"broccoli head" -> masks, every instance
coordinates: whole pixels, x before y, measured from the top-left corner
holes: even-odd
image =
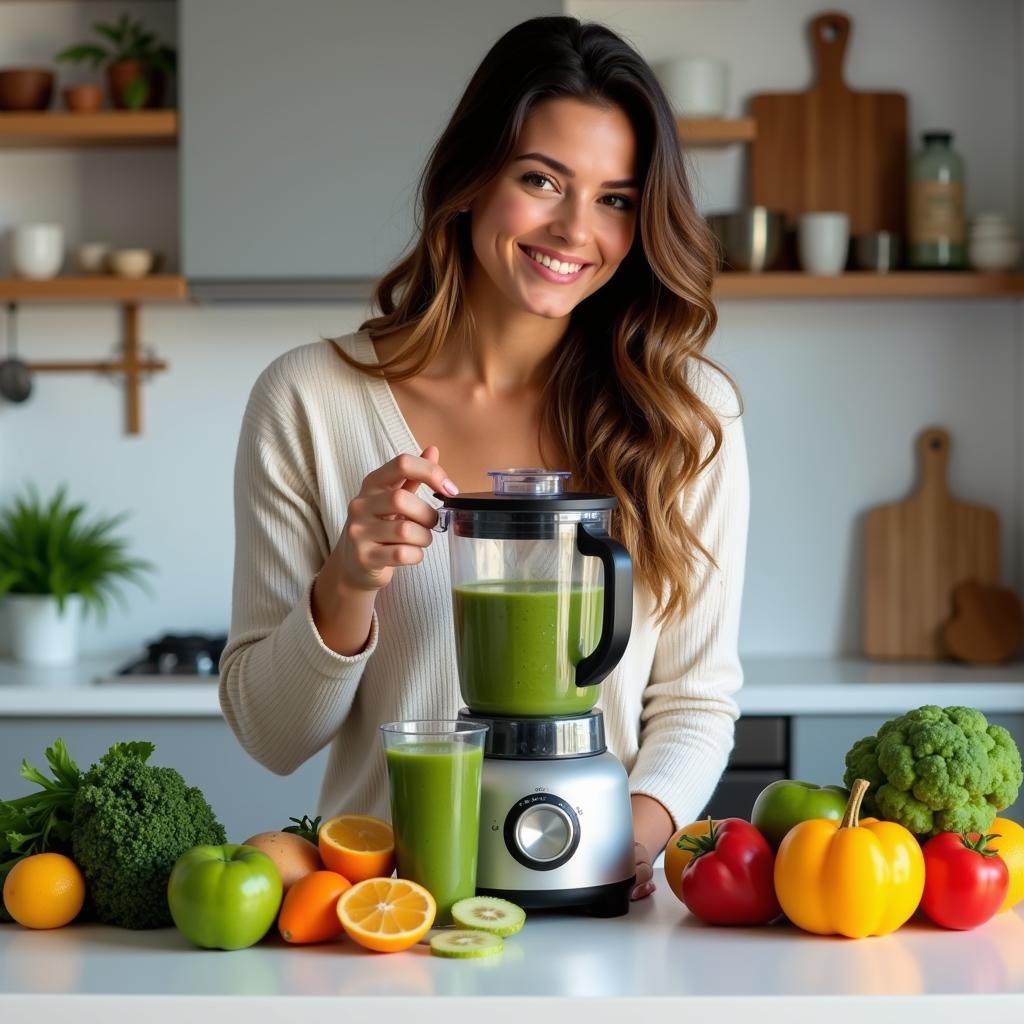
[[[927,836],[946,831],[986,833],[998,811],[1013,803],[1023,780],[1021,755],[1009,732],[1004,727],[989,724],[983,713],[971,708],[925,706],[886,722],[875,735],[858,740],[846,755],[844,783],[849,788],[858,777],[871,784],[863,803],[864,813],[899,823],[918,836]]]
[[[150,766],[146,762],[155,747],[149,743],[116,743],[83,777],[73,803],[72,832],[72,856],[84,874],[96,916],[101,922],[134,929],[154,928],[172,925],[166,894],[169,875],[178,857],[195,845],[225,843],[226,833],[198,788],[188,786],[180,773],[171,768]]]

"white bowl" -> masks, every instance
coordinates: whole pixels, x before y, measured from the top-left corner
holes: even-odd
[[[1009,270],[1015,267],[1020,256],[1021,244],[1019,240],[1014,238],[972,238],[968,241],[968,259],[971,266],[980,271],[992,272]]]
[[[107,259],[112,247],[107,243],[97,242],[79,244],[74,251],[75,264],[82,273],[89,274],[104,273],[107,269]]]
[[[108,259],[108,263],[112,272],[120,276],[131,278],[140,278],[146,276],[152,267],[154,258],[153,252],[146,249],[131,248],[127,249],[117,249],[110,252]]]

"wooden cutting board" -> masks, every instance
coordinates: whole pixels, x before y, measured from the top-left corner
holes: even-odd
[[[944,657],[941,627],[951,617],[953,588],[968,580],[994,585],[999,579],[999,522],[995,510],[959,501],[949,491],[946,474],[950,450],[950,435],[941,428],[928,428],[918,437],[916,446],[920,473],[918,489],[906,500],[873,508],[867,516],[864,621],[864,650],[869,657],[930,660]]]
[[[906,196],[907,102],[905,94],[894,92],[868,92],[851,90],[843,80],[843,61],[851,31],[851,20],[841,13],[825,13],[811,20],[810,30],[818,77],[810,89],[801,93],[754,95],[749,104],[758,129],[751,153],[751,187],[753,204],[784,211],[790,228],[802,212],[837,211],[849,213],[851,237],[882,230],[904,235]]]

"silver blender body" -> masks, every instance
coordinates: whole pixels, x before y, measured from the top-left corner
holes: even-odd
[[[601,918],[626,914],[635,877],[631,806],[626,773],[620,761],[605,748],[601,711],[566,719],[485,719],[463,708],[460,717],[488,724],[483,767],[477,883],[477,893],[502,897],[528,909],[577,909]]]

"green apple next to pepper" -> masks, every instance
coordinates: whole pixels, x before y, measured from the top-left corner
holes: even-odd
[[[752,809],[751,822],[765,836],[773,850],[777,850],[786,833],[794,826],[802,821],[820,818],[841,821],[849,798],[849,790],[839,786],[821,786],[797,780],[781,779],[771,783],[763,789],[756,799]]]
[[[236,844],[196,846],[184,853],[176,862],[169,878],[167,896],[172,918],[179,930],[193,943],[204,948],[231,950],[245,948],[258,942],[274,923],[282,900],[282,884],[280,876],[271,858],[254,847]]]

